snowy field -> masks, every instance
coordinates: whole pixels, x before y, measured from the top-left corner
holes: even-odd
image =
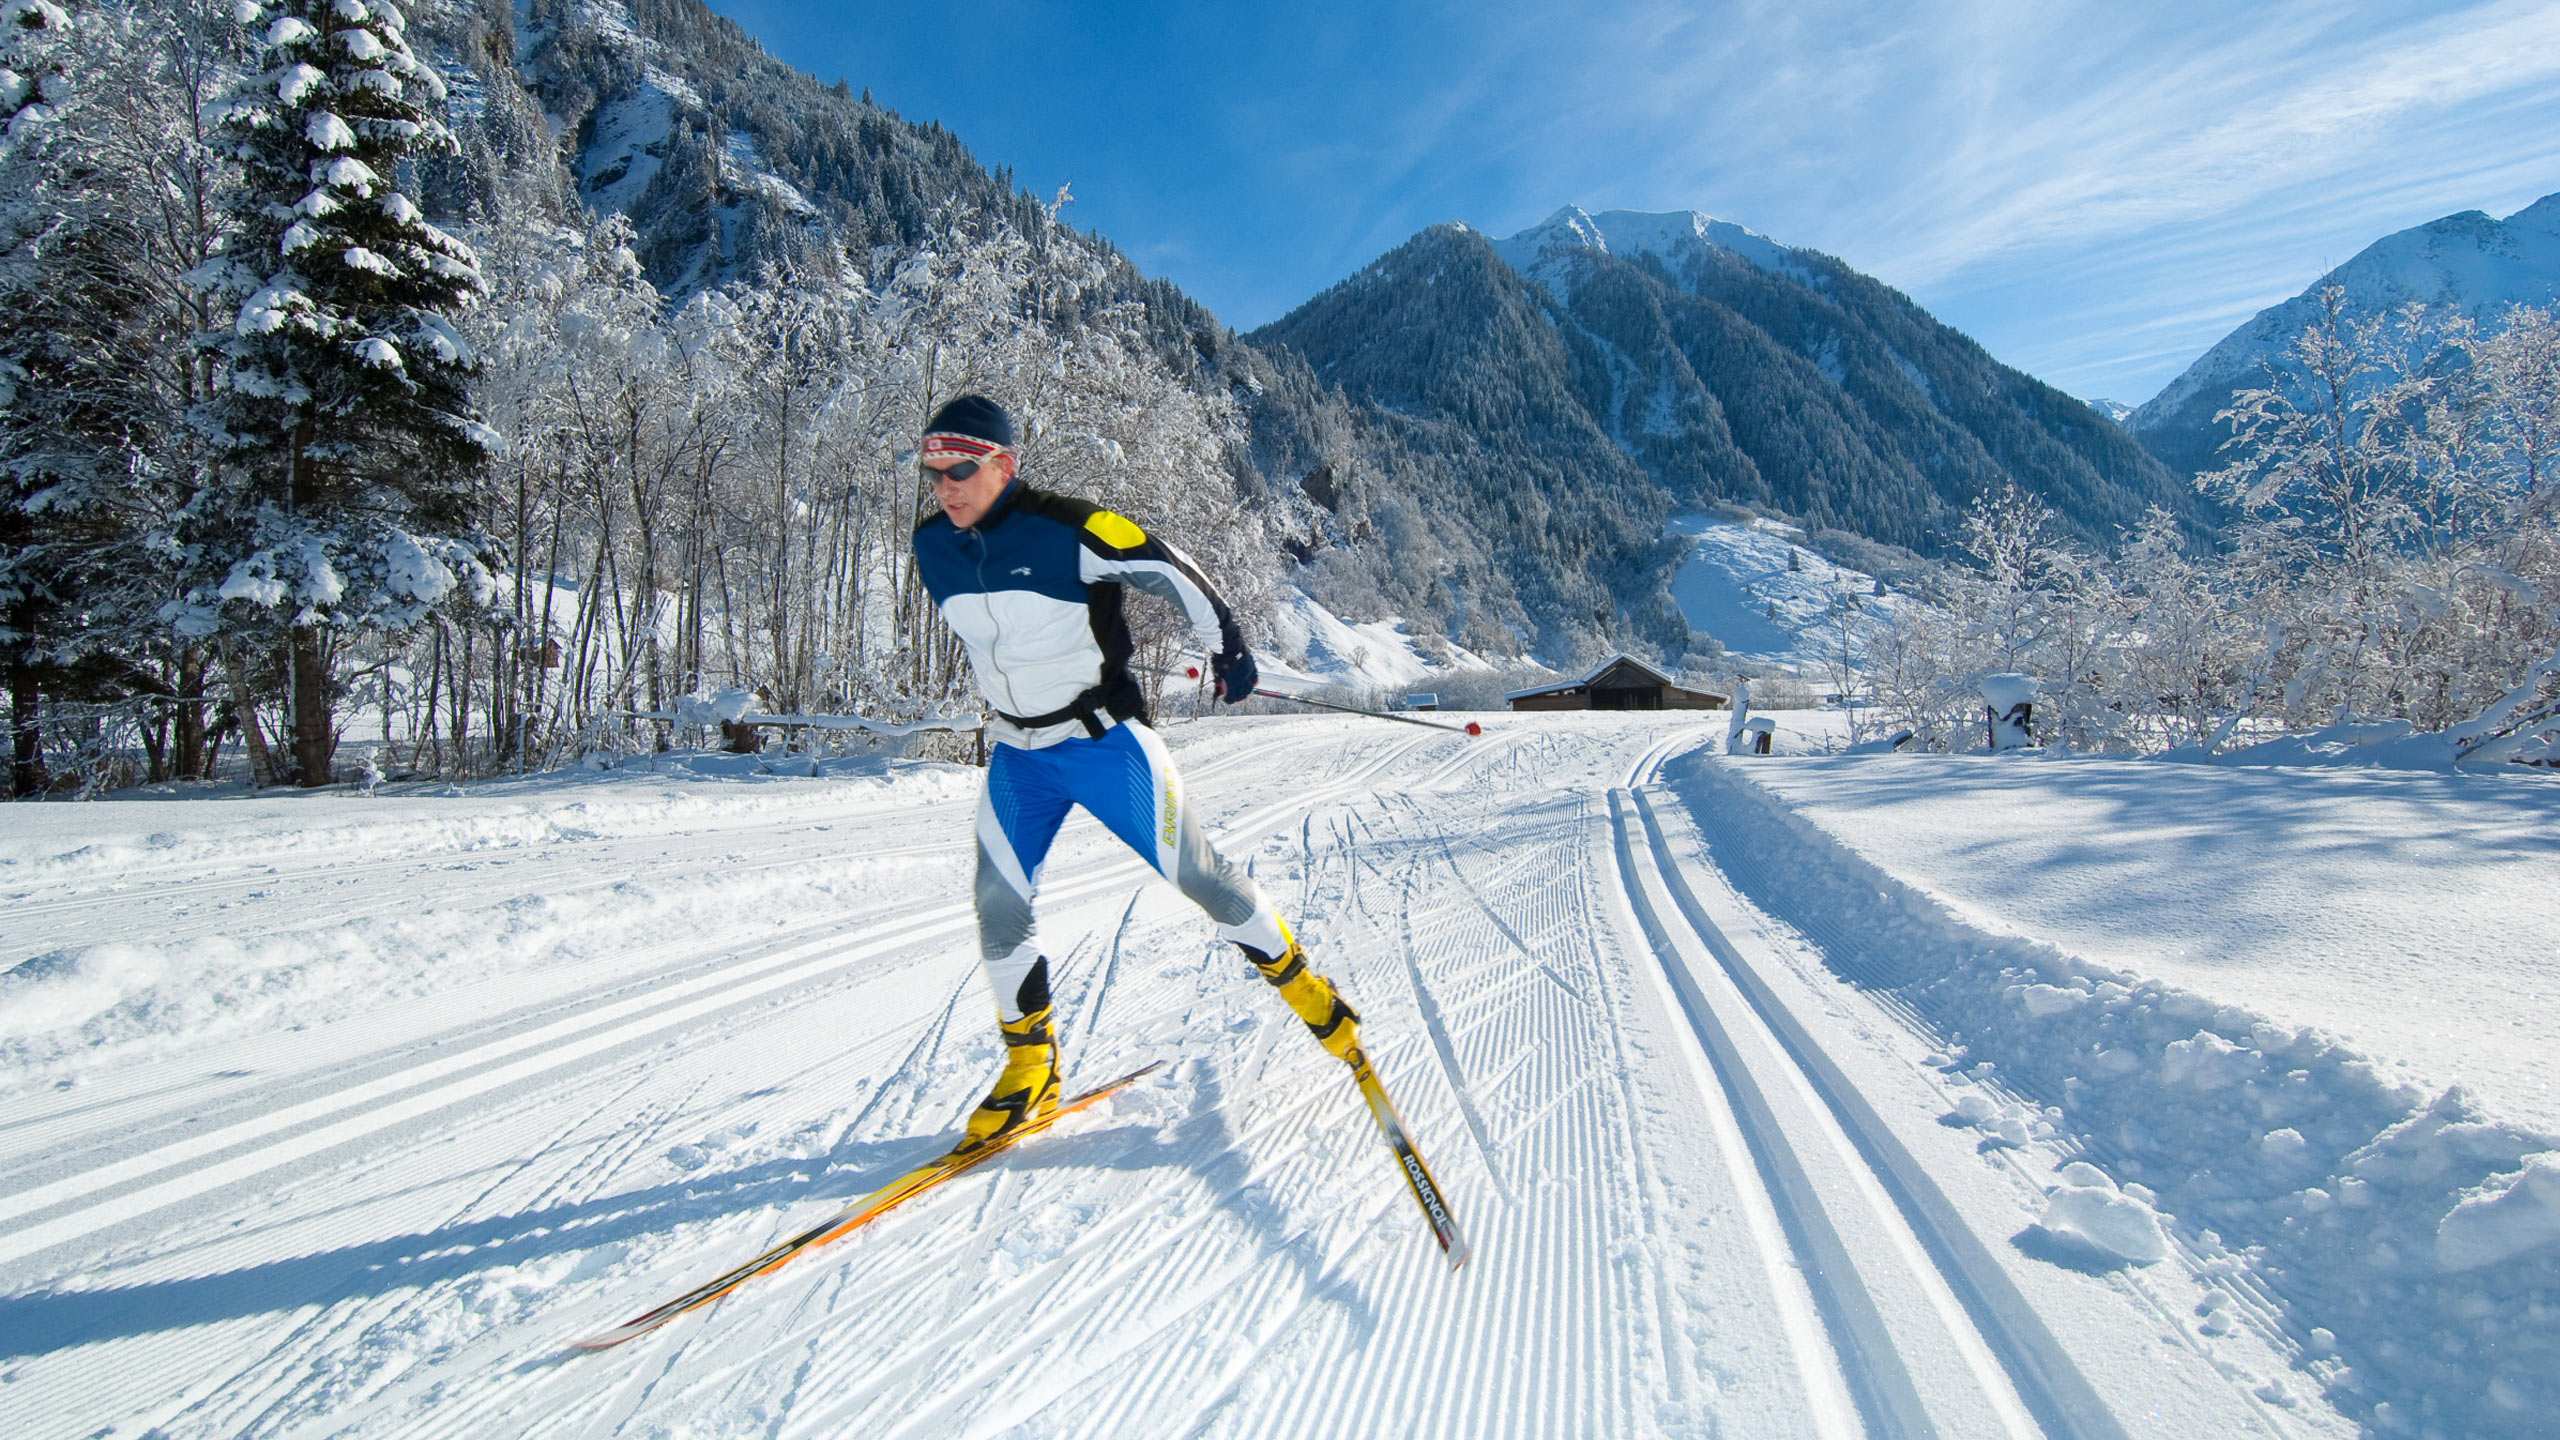
[[[2535,1435],[2560,1403],[2560,1166],[2548,1153],[2555,788],[2535,781],[1908,757],[1723,759],[1721,716],[1493,716],[1478,741],[1350,719],[1219,719],[1169,727],[1203,813],[1287,909],[1346,992],[1476,1251],[1459,1272],[1442,1263],[1350,1087],[1204,920],[1079,819],[1046,870],[1042,908],[1072,1084],[1163,1057],[1165,1071],[952,1186],[621,1351],[563,1350],[795,1230],[942,1148],[998,1064],[967,909],[974,771],[897,761],[784,779],[726,761],[431,792],[11,807],[0,832],[0,1436],[643,1435]]]
[[[1688,543],[1688,553],[1671,580],[1671,593],[1691,631],[1715,636],[1733,660],[1757,667],[1772,667],[1808,676],[1825,676],[1842,664],[1845,629],[1849,660],[1864,657],[1853,626],[1843,627],[1844,605],[1888,613],[1911,602],[1893,594],[1877,595],[1874,577],[1839,565],[1795,542],[1798,529],[1766,518],[1743,522],[1695,514],[1672,517],[1665,533]]]

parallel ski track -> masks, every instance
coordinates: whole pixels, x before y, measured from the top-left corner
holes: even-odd
[[[647,1043],[674,1029],[962,930],[974,923],[973,907],[964,901],[916,913],[846,946],[839,925],[814,938],[782,946],[761,945],[736,963],[360,1083],[212,1129],[66,1177],[0,1197],[0,1264],[5,1267],[106,1229],[370,1137],[399,1124],[437,1116],[451,1107],[632,1045]],[[1356,789],[1432,739],[1423,737],[1396,745],[1326,784],[1248,812],[1225,827],[1228,843],[1264,832],[1302,807]],[[1143,871],[1143,862],[1117,859],[1092,869],[1049,878],[1042,898],[1066,904],[1122,885]],[[1414,783],[1429,784],[1472,758],[1464,748]]]
[[[367,1379],[334,1351],[409,1348],[411,1332],[505,1280],[432,1256],[380,1295],[367,1284],[283,1327],[271,1315],[205,1327],[170,1368],[198,1372],[140,1418],[174,1434],[331,1434],[347,1416],[417,1434],[557,1436],[741,1427],[778,1434],[992,1434],[1017,1426],[1088,1436],[1236,1432],[1365,1435],[1399,1428],[1485,1437],[1710,1429],[1718,1382],[1698,1348],[1724,1318],[1695,1308],[1713,1290],[1634,1257],[1674,1243],[1673,1196],[1636,1137],[1647,1098],[1590,922],[1611,899],[1599,790],[1543,798],[1528,843],[1498,851],[1449,839],[1512,798],[1478,782],[1509,767],[1535,775],[1576,744],[1523,731],[1400,768],[1430,737],[1371,755],[1224,828],[1237,855],[1305,809],[1305,915],[1324,941],[1318,960],[1380,1014],[1375,1054],[1478,1244],[1478,1259],[1455,1280],[1436,1263],[1353,1095],[1250,976],[1184,962],[1118,965],[1110,956],[1161,954],[1174,926],[1116,900],[1145,881],[1136,865],[1058,871],[1044,888],[1044,912],[1079,916],[1080,1026],[1108,1008],[1109,1048],[1071,1057],[1083,1074],[1168,1046],[1221,1058],[1186,1066],[1167,1101],[1132,1093],[945,1205],[900,1218],[886,1236],[645,1344],[616,1383],[527,1363],[527,1325],[478,1330],[416,1371]],[[945,955],[959,988],[937,988],[889,1034],[764,1043],[815,979],[652,1025],[582,1064],[576,1123],[539,1094],[551,1070],[465,1098],[475,1071],[421,1081],[448,1113],[318,1151],[303,1185],[381,1194],[449,1179],[456,1154],[519,1156],[439,1213],[509,1217],[582,1196],[610,1196],[667,1144],[750,1114],[805,1115],[806,1100],[698,1102],[699,1078],[642,1090],[674,1041],[702,1035],[745,1050],[729,1073],[847,1099],[792,1145],[883,1173],[911,1159],[970,1037],[971,963]],[[592,1263],[532,1328],[565,1336],[647,1299],[633,1287],[754,1245],[793,1222],[783,1185],[702,1195]],[[984,1249],[996,1216],[1017,1202],[1036,1239],[1013,1265]],[[340,1243],[307,1216],[285,1238],[298,1249]],[[264,1325],[278,1332],[252,1362],[219,1360]],[[765,976],[788,962],[759,949],[721,968]],[[249,1206],[264,1175],[197,1201]],[[1449,1360],[1497,1353],[1518,1361],[1491,1375]],[[972,1343],[983,1329],[1020,1337],[993,1352]],[[965,914],[908,944],[966,930]],[[127,1384],[91,1367],[84,1385]],[[1395,796],[1434,793],[1428,812]]]
[[[2120,1440],[2127,1434],[2056,1337],[1928,1174],[1701,907],[1664,841],[1645,787],[1668,756],[1668,748],[1647,757],[1610,799],[1627,902],[1663,959],[1663,971],[1722,1085],[1813,1290],[1821,1321],[1841,1357],[1860,1417],[1872,1434],[1923,1435],[1936,1433],[1898,1346],[1861,1271],[1850,1234],[1861,1218],[1835,1214],[1807,1170],[1825,1157],[1802,1149],[1817,1138],[1786,1133],[1772,1107],[1773,1086],[1809,1086],[1868,1170],[1861,1183],[1891,1199],[1893,1220],[1927,1257],[1941,1312],[1962,1307],[1950,1334],[1995,1404],[2023,1404],[2027,1413],[2008,1417],[2009,1432]],[[1678,955],[1675,927],[1713,959],[1792,1073],[1776,1068],[1757,1044],[1742,1045]]]
[[[994,1434],[1027,1421],[1062,1435],[1193,1434],[1371,1435],[1411,1431],[1476,1437],[1703,1430],[1714,1386],[1695,1352],[1699,1321],[1646,1252],[1679,1249],[1669,1195],[1636,1137],[1643,1108],[1633,1077],[1642,1073],[1594,942],[1594,806],[1582,795],[1554,789],[1526,803],[1489,786],[1440,786],[1444,799],[1427,810],[1407,801],[1417,785],[1335,825],[1309,828],[1299,859],[1324,880],[1311,895],[1329,936],[1318,958],[1370,1012],[1367,1035],[1477,1245],[1463,1276],[1441,1272],[1388,1179],[1369,1173],[1357,1222],[1339,1223],[1317,1269],[1253,1261],[1234,1292],[1220,1292],[1221,1267],[1196,1280],[1125,1277],[1071,1348],[1024,1355],[998,1376],[941,1370],[935,1422],[912,1433]],[[1006,1381],[1055,1358],[1086,1373],[973,1408],[958,1399],[976,1380]],[[1314,1156],[1310,1175],[1330,1196],[1375,1166],[1354,1114],[1348,1149]],[[1498,851],[1449,845],[1506,803],[1537,818]],[[1474,774],[1555,756],[1550,737],[1529,735]],[[1144,1298],[1170,1286],[1182,1299],[1156,1307]],[[1062,1279],[1047,1294],[1084,1293]],[[1365,1294],[1395,1297],[1370,1310]]]
[[[1789,913],[1780,921],[1820,951],[1825,967],[1851,981],[1886,1018],[1936,1048],[1951,1044],[1942,1021],[1910,998],[1903,988],[1919,978],[1913,969],[1847,929],[1834,912]],[[2304,1321],[2299,1320],[2255,1267],[2228,1263],[2228,1252],[2182,1226],[2167,1226],[2168,1242],[2194,1280],[2230,1296],[2236,1314],[2279,1353],[2296,1360],[2315,1352]],[[2111,1275],[2110,1283],[2161,1319],[2161,1332],[2197,1353],[2210,1353],[2192,1335],[2176,1306],[2164,1302],[2134,1271]],[[1738,895],[1758,899],[1774,892],[1766,861],[1745,848],[1718,854],[1716,867]],[[2124,1152],[2104,1136],[2055,1136],[2050,1143],[2064,1156],[2089,1159],[2113,1175],[2129,1173]],[[1973,1087],[2001,1102],[2041,1109],[2060,1104],[2062,1097],[2022,1090],[2009,1076],[1994,1073],[1969,1076]],[[2048,1183],[2046,1177],[2027,1168],[2019,1152],[2005,1147],[1989,1152],[2030,1193]],[[1722,778],[1719,784],[1749,787],[1749,780]],[[1951,1111],[1957,1097],[1940,1084]],[[1756,796],[1745,803],[1775,804]],[[1651,803],[1644,797],[1650,824]]]

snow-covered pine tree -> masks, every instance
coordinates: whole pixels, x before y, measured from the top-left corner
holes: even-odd
[[[21,796],[45,788],[38,707],[128,701],[136,692],[130,645],[153,606],[146,506],[139,498],[150,470],[137,443],[150,382],[133,362],[133,338],[149,299],[136,274],[135,180],[97,152],[111,63],[131,28],[127,17],[30,0],[0,6],[0,94],[8,102],[0,140],[0,371],[0,669],[5,669],[12,717],[11,790]]]
[[[36,283],[34,255],[56,223],[50,211],[45,130],[67,88],[61,51],[70,23],[68,13],[48,0],[10,0],[0,8],[0,248],[0,304],[20,299]],[[31,503],[41,482],[19,465],[30,407],[20,403],[31,383],[26,350],[42,338],[10,304],[9,339],[0,343],[0,463],[6,463],[6,485],[0,485],[0,649],[5,649],[12,732],[12,795],[34,794],[45,782],[38,723],[42,679],[32,654],[48,588],[37,561],[36,528]]]
[[[219,476],[185,515],[192,585],[173,619],[183,632],[286,647],[291,665],[294,764],[300,784],[326,784],[333,747],[334,655],[351,637],[411,630],[444,606],[485,605],[493,596],[489,542],[476,522],[480,472],[499,442],[473,411],[469,387],[478,362],[450,318],[479,300],[483,281],[472,249],[432,224],[399,186],[403,161],[452,151],[454,139],[435,116],[446,86],[406,45],[404,15],[388,0],[286,0],[268,12],[260,63],[232,96],[222,125],[245,175],[232,204],[237,228],[227,255],[202,273],[235,318],[205,340],[222,361],[223,385],[198,416],[223,456]]]

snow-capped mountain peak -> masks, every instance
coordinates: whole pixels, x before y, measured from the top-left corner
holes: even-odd
[[[2560,300],[2560,193],[2553,193],[2501,220],[2477,210],[2459,212],[2382,237],[2290,299],[2262,311],[2225,337],[2125,422],[2153,452],[2183,474],[2208,467],[2228,430],[2213,419],[2236,386],[2257,382],[2267,361],[2283,352],[2317,315],[2322,292],[2333,284],[2345,290],[2348,311],[2357,316],[2384,315],[2414,302],[2466,315],[2494,329],[2512,304],[2549,305]]]
[[[1656,213],[1625,210],[1607,210],[1596,215],[1577,206],[1567,204],[1539,224],[1492,242],[1495,252],[1518,274],[1541,279],[1562,259],[1586,253],[1606,254],[1629,260],[1650,253],[1675,272],[1699,249],[1726,251],[1765,269],[1794,272],[1786,247],[1743,226],[1692,210]]]

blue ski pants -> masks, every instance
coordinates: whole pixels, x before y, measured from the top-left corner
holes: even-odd
[[[1075,737],[1033,750],[1000,743],[993,747],[977,819],[976,909],[984,968],[1001,1017],[1014,1020],[1046,1001],[1048,973],[1035,936],[1034,900],[1042,867],[1071,807],[1082,806],[1207,913],[1225,939],[1277,958],[1291,944],[1286,926],[1246,873],[1212,846],[1186,802],[1182,781],[1162,740],[1140,721],[1123,721],[1097,738]]]

